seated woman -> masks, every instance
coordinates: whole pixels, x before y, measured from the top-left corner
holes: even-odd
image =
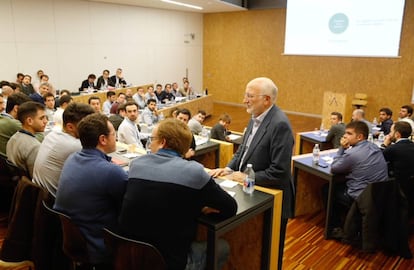
[[[167,264],[169,269],[191,269],[197,265],[197,269],[205,269],[206,247],[206,242],[195,242],[198,217],[203,214],[215,215],[219,219],[225,219],[235,215],[237,210],[237,204],[234,199],[223,190],[204,170],[202,165],[194,161],[189,161],[182,158],[189,148],[192,138],[192,133],[186,124],[176,119],[166,119],[153,129],[150,146],[152,154],[145,155],[132,161],[129,170],[129,179],[119,219],[119,226],[121,234],[134,239],[152,244],[161,252]],[[228,243],[220,239],[218,246],[218,261],[220,268],[226,260],[229,253]]]
[[[220,116],[219,121],[211,130],[211,137],[212,139],[216,139],[224,141],[230,141],[228,137],[229,133],[227,130],[231,122],[231,117],[227,114],[225,113]]]

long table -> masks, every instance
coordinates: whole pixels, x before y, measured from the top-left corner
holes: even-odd
[[[324,184],[329,183],[329,189],[326,213],[324,235],[327,240],[331,237],[330,233],[332,228],[330,223],[332,215],[333,188],[336,183],[344,181],[344,175],[335,175],[330,172],[330,164],[328,167],[324,168],[314,164],[312,154],[304,154],[293,157],[293,177],[296,193],[295,215],[311,214],[323,210],[324,208],[322,200],[322,195],[321,191]],[[332,157],[337,153],[337,148],[320,152],[320,159],[327,155]]]
[[[313,148],[315,144],[319,144],[320,151],[321,150],[325,150],[332,149],[332,143],[326,141],[327,132],[313,131],[309,131],[307,132],[301,132],[296,134],[296,138],[295,155],[305,154],[308,153],[312,153]]]

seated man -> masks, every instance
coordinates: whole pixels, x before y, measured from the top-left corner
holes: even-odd
[[[340,146],[340,141],[345,132],[345,125],[342,121],[342,114],[338,112],[332,112],[330,117],[331,127],[328,132],[326,139],[327,142],[331,142],[333,146],[333,148],[339,148]]]
[[[365,114],[364,110],[360,109],[357,109],[353,111],[352,116],[352,121],[360,121],[364,122],[367,126],[369,130],[370,131],[368,132],[372,134],[372,123],[365,119]]]
[[[110,81],[111,85],[112,85],[116,88],[121,88],[126,86],[127,84],[127,83],[123,76],[123,70],[120,68],[119,67],[116,71],[116,74],[110,77]]]
[[[145,99],[147,100],[151,99],[155,99],[157,104],[160,103],[160,102],[157,97],[157,96],[154,91],[154,87],[152,86],[148,86],[147,89],[147,91],[145,95]]]
[[[70,154],[81,150],[81,144],[79,138],[77,127],[78,122],[87,115],[94,113],[93,109],[86,104],[80,103],[70,103],[63,114],[63,126],[61,130],[52,130],[45,138],[40,146],[34,166],[33,178],[33,182],[45,188],[54,196],[56,196],[59,178],[65,161]]]
[[[106,93],[107,99],[103,104],[103,112],[104,114],[109,116],[110,115],[110,111],[113,103],[115,102],[116,98],[116,93],[113,91],[109,91]]]
[[[150,146],[152,154],[143,156],[132,161],[129,170],[129,179],[119,219],[119,225],[121,233],[131,238],[153,244],[162,254],[167,264],[168,269],[204,269],[206,243],[194,242],[197,229],[197,218],[203,214],[213,215],[220,219],[226,219],[236,214],[237,204],[234,199],[218,186],[212,177],[205,172],[203,166],[196,162],[186,160],[182,158],[189,148],[192,138],[192,134],[186,124],[174,119],[166,119],[153,129]],[[222,240],[218,242],[219,250],[219,270],[225,261],[228,254],[228,244]]]
[[[15,133],[9,140],[6,147],[6,153],[9,160],[22,170],[26,172],[27,176],[31,179],[33,175],[33,169],[38,150],[40,146],[40,142],[36,139],[35,134],[38,132],[43,132],[46,126],[47,122],[44,105],[33,101],[28,101],[20,105],[17,116],[22,125],[22,129]]]
[[[53,121],[53,117],[56,110],[55,109],[55,98],[53,94],[49,92],[43,96],[43,97],[45,105],[46,114],[49,121]]]
[[[117,132],[120,125],[124,119],[126,114],[125,109],[125,104],[120,104],[117,109],[117,113],[115,114],[111,114],[111,116],[109,116],[109,120],[113,125]]]
[[[404,121],[397,121],[391,127],[391,131],[384,141],[382,147],[384,148],[383,153],[385,159],[389,164],[389,175],[395,178],[399,183],[409,202],[410,209],[413,209],[414,205],[414,178],[409,178],[414,176],[414,167],[412,162],[414,155],[414,143],[409,138],[412,133],[412,130],[410,124]]]
[[[401,107],[399,114],[399,121],[404,121],[410,124],[413,132],[414,132],[414,122],[411,118],[413,113],[413,107],[409,105],[405,105]]]
[[[118,141],[125,144],[134,144],[138,147],[143,148],[142,139],[146,139],[146,136],[142,135],[138,130],[137,121],[139,114],[138,110],[138,106],[135,102],[131,101],[126,103],[125,106],[126,116],[120,125],[118,129]]]
[[[231,122],[231,118],[228,114],[224,113],[219,118],[219,122],[211,129],[210,134],[211,132],[211,137],[212,139],[216,139],[224,141],[230,141],[228,138],[227,133],[228,133],[227,129]]]
[[[102,90],[106,90],[110,88],[110,87],[114,87],[111,80],[109,78],[110,71],[108,70],[103,70],[103,71],[102,75],[98,78],[97,83],[96,85],[98,89]]]
[[[9,140],[15,133],[21,129],[21,123],[16,119],[17,115],[18,109],[22,103],[32,100],[26,95],[21,93],[17,93],[9,96],[7,101],[6,108],[4,113],[0,115],[0,154],[6,156],[6,145]]]
[[[137,91],[132,97],[134,101],[138,104],[139,108],[140,109],[144,109],[146,104],[146,102],[144,90],[142,87],[138,87]]]
[[[331,229],[333,228],[333,236],[336,238],[341,238],[342,226],[341,215],[345,215],[354,201],[370,183],[384,181],[388,180],[388,175],[386,162],[379,147],[367,141],[368,133],[368,127],[363,121],[353,121],[346,126],[345,133],[341,141],[341,145],[331,166],[331,172],[334,174],[345,174],[345,182],[336,184],[333,193],[333,205]],[[325,203],[327,201],[328,185],[325,185],[323,191]]]
[[[96,76],[93,74],[89,74],[87,79],[83,81],[82,81],[81,85],[79,89],[79,91],[88,91],[89,89],[94,90],[98,88],[95,85]]]
[[[110,114],[114,114],[116,113],[118,108],[121,104],[125,104],[126,100],[126,94],[121,92],[118,95],[117,99],[116,100],[112,105],[110,110]]]
[[[113,228],[116,226],[119,213],[128,178],[126,172],[118,165],[111,163],[111,157],[105,155],[116,150],[116,137],[114,128],[105,115],[95,113],[85,117],[79,122],[78,127],[79,136],[82,146],[82,151],[71,154],[64,164],[59,181],[54,208],[68,215],[79,228],[86,239],[90,262],[95,265],[108,265],[109,257],[104,244],[103,231],[103,227]],[[102,269],[112,269],[103,267]]]
[[[142,122],[150,126],[156,124],[159,120],[156,102],[157,101],[153,99],[149,99],[147,102],[147,106],[145,108],[142,113]]]
[[[189,120],[188,125],[193,134],[197,135],[201,132],[203,128],[202,124],[204,121],[206,116],[206,112],[203,110],[199,110],[198,113]]]
[[[93,108],[96,113],[101,113],[101,102],[99,97],[97,96],[90,96],[88,100],[88,104]]]
[[[156,87],[155,94],[157,98],[158,101],[162,103],[165,103],[165,92],[162,88],[162,85],[161,84],[157,84]]]
[[[191,112],[187,109],[183,108],[185,109],[179,109],[176,113],[176,119],[186,124],[188,124],[188,122],[191,117]],[[190,147],[187,152],[184,156],[187,160],[195,155],[196,144],[194,136],[192,136],[192,139]]]
[[[377,126],[380,127],[380,131],[373,135],[378,136],[379,132],[383,132],[385,134],[383,135],[388,135],[390,132],[391,127],[393,123],[393,120],[391,119],[392,115],[392,110],[388,108],[381,108],[379,111],[379,116],[380,124]]]
[[[68,95],[62,95],[59,100],[59,103],[60,105],[55,112],[53,118],[54,123],[55,121],[55,125],[63,126],[63,113],[64,111],[67,107],[73,100],[72,96]]]

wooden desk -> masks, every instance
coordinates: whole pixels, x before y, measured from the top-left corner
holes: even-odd
[[[237,185],[232,188],[223,188],[237,193],[234,197],[237,202],[238,206],[237,214],[233,217],[219,222],[203,215],[199,219],[199,223],[207,227],[207,269],[216,269],[217,259],[217,241],[220,236],[239,226],[249,220],[258,215],[263,214],[262,230],[260,230],[262,234],[259,239],[261,239],[261,248],[257,249],[249,249],[245,255],[241,254],[238,255],[244,257],[244,263],[235,267],[238,269],[270,269],[270,264],[272,241],[272,223],[274,200],[274,196],[257,190],[251,195],[245,194],[242,190],[242,185]],[[252,258],[259,252],[256,252],[260,250],[260,266],[251,267],[249,260],[256,261]],[[238,240],[238,246],[241,242],[245,242],[246,238],[242,238]],[[237,245],[230,242],[232,249],[238,248],[235,246]],[[216,181],[220,182],[223,180],[218,180]],[[246,243],[245,244],[250,245],[250,243]]]
[[[314,213],[323,210],[322,193],[322,186],[328,182],[329,184],[329,189],[325,225],[325,230],[324,235],[326,239],[330,238],[330,232],[331,230],[330,223],[332,212],[333,189],[335,184],[343,180],[343,175],[333,175],[330,171],[330,164],[327,168],[323,168],[317,165],[313,164],[312,158],[312,154],[303,154],[305,155],[293,156],[293,177],[296,194],[295,215],[300,215]],[[321,158],[327,155],[333,157],[338,149],[333,149],[320,152]]]
[[[202,164],[207,168],[215,168],[219,166],[220,160],[220,144],[212,140],[211,140],[207,142],[196,146],[195,153],[193,159],[196,160]]]
[[[326,142],[326,137],[327,133],[323,133],[323,135],[318,131],[311,131],[307,132],[301,132],[296,134],[296,138],[295,155],[305,154],[308,153],[312,153],[313,148],[315,144],[319,144],[320,150],[325,150],[332,149],[333,145],[329,142]]]
[[[200,97],[190,100],[178,103],[175,103],[169,104],[161,109],[159,109],[159,113],[161,112],[163,113],[165,117],[171,117],[173,111],[177,109],[181,109],[185,108],[189,110],[190,111],[192,116],[196,114],[199,110],[203,110],[205,111],[207,116],[211,115],[213,112],[213,99],[211,95],[207,95],[209,96],[204,96]]]

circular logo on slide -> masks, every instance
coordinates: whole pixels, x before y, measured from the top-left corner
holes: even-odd
[[[349,19],[348,18],[345,14],[341,13],[337,13],[332,16],[329,21],[329,28],[332,33],[336,34],[340,34],[344,32],[345,32],[348,27],[349,23]]]

